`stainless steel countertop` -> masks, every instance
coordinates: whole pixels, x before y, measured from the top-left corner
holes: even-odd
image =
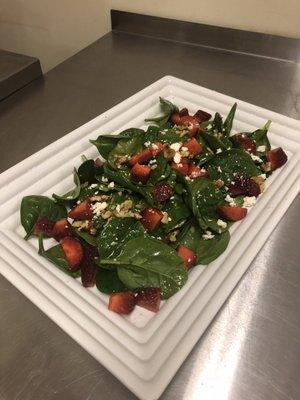
[[[297,63],[238,54],[121,33],[111,33],[48,73],[43,80],[37,80],[0,103],[0,171],[2,171],[94,117],[162,76],[170,74],[299,119],[299,105],[300,71]],[[299,196],[293,203],[241,280],[176,375],[161,398],[166,400],[295,400],[300,398],[300,217]],[[1,276],[0,286],[0,400],[55,400],[59,399],[86,400],[130,400],[136,398],[126,388]]]

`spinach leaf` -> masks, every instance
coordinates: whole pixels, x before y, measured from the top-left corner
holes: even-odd
[[[223,124],[223,120],[221,115],[217,112],[216,111],[213,121],[211,122],[212,126],[212,131],[219,132],[221,133],[222,132]]]
[[[229,136],[231,132],[232,127],[235,114],[237,106],[237,103],[235,103],[232,107],[227,117],[224,122],[222,132],[224,135],[225,136],[229,137]]]
[[[174,143],[181,142],[185,141],[184,137],[181,137],[179,133],[180,133],[180,129],[179,131],[178,128],[173,127],[169,129],[160,130],[160,131],[157,137],[157,140],[160,142],[168,144],[172,144]]]
[[[185,203],[183,202],[182,197],[176,194],[174,194],[169,200],[166,205],[164,209],[165,213],[166,211],[171,220],[166,224],[164,224],[163,228],[166,233],[170,232],[170,231],[183,225],[188,217],[190,217],[191,213],[189,209]]]
[[[28,239],[32,233],[35,224],[39,216],[45,217],[52,221],[56,221],[67,216],[66,208],[58,204],[51,199],[45,196],[33,195],[31,196],[27,196],[23,198],[21,204],[20,213],[21,223],[24,228],[26,232],[25,239]]]
[[[77,229],[73,229],[75,235],[81,238],[87,243],[95,247],[97,247],[97,241],[96,237],[88,233],[88,232]]]
[[[243,175],[247,177],[251,177],[259,175],[261,172],[256,166],[249,154],[240,149],[231,149],[224,152],[217,154],[208,163],[207,162],[211,180],[216,180],[220,179],[226,184],[233,180],[235,175]]]
[[[71,271],[70,269],[63,250],[61,245],[59,244],[47,250],[44,249],[42,235],[40,235],[39,238],[39,254],[41,255],[50,261],[58,268],[67,274],[75,278],[79,277],[81,275],[81,271],[80,270],[76,271]]]
[[[149,178],[148,183],[153,184],[155,184],[159,182],[168,178],[171,172],[171,168],[168,163],[167,159],[164,157],[162,153],[161,153],[156,156],[156,163],[157,167],[153,170],[152,171]]]
[[[127,242],[118,256],[113,259],[108,259],[102,260],[102,263],[110,264],[111,263],[117,266],[118,275],[120,279],[128,289],[133,290],[148,287],[161,287],[162,298],[168,298],[181,289],[187,280],[188,274],[183,262],[174,249],[158,240],[152,238],[138,237]]]
[[[132,138],[120,139],[117,143],[113,150],[109,153],[108,158],[108,162],[112,168],[117,169],[118,166],[116,162],[117,157],[126,156],[130,156],[137,153],[142,150],[143,146],[142,141],[142,136],[133,136]]]
[[[52,197],[59,202],[67,202],[75,200],[79,197],[81,188],[81,184],[80,179],[77,172],[75,168],[74,169],[73,174],[74,178],[75,188],[69,191],[63,195],[59,195],[53,194]]]
[[[208,144],[209,147],[215,152],[217,152],[219,148],[223,151],[224,151],[232,147],[232,144],[230,140],[224,137],[219,133],[212,133],[202,132],[201,135],[205,140]]]
[[[96,280],[96,285],[98,290],[103,293],[108,294],[110,294],[118,292],[123,292],[128,290],[119,278],[116,270],[112,270],[100,268],[98,268]]]
[[[266,152],[270,151],[271,147],[267,134],[272,121],[269,120],[262,128],[255,131],[251,133],[245,134],[249,137],[255,141],[257,148],[261,146],[265,146],[265,150],[263,151],[257,151],[257,156],[262,156],[266,154]]]
[[[97,171],[97,169],[95,166],[94,160],[90,159],[88,159],[81,164],[78,169],[78,175],[80,183],[84,183],[86,182],[90,183],[94,181],[95,179],[95,175]]]
[[[131,239],[141,236],[145,236],[145,231],[141,223],[132,218],[114,218],[107,222],[100,234],[97,237],[97,247],[99,252],[100,258],[100,266],[102,258],[109,258],[116,257],[120,252],[125,243]]]
[[[157,141],[158,141],[158,135],[160,130],[158,126],[156,126],[150,125],[144,135],[144,142],[148,142],[153,143]]]
[[[169,101],[160,97],[160,106],[163,113],[161,116],[152,118],[145,119],[145,122],[154,122],[158,124],[158,126],[162,126],[166,124],[173,113],[179,112],[179,111],[178,107]]]

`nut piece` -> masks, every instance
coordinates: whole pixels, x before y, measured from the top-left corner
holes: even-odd
[[[224,181],[223,181],[220,179],[214,181],[214,185],[218,188],[220,188],[224,186]]]
[[[250,178],[259,185],[260,190],[261,194],[265,189],[265,184],[264,180],[262,176],[257,176]]]

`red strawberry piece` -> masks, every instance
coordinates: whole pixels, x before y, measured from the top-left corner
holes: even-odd
[[[41,216],[39,216],[34,226],[34,230],[33,231],[34,235],[38,235],[43,234],[44,236],[51,237],[52,235],[52,231],[54,224],[54,222],[49,220],[48,218]]]
[[[170,116],[172,117],[170,118],[172,123],[176,125],[180,125],[181,121],[181,115],[180,117],[179,113],[174,113]]]
[[[218,206],[217,209],[218,212],[221,217],[231,221],[237,221],[241,220],[246,217],[247,213],[247,209],[242,207],[220,206]]]
[[[88,245],[84,247],[84,252],[83,259],[81,263],[81,280],[84,287],[92,287],[95,285],[96,279],[97,270],[97,266],[95,263],[95,259],[98,257],[98,253],[96,248],[92,246]]]
[[[65,237],[59,241],[62,247],[69,265],[69,269],[73,271],[80,269],[80,265],[83,258],[83,248],[81,244],[77,239],[70,237]]]
[[[181,158],[180,162],[178,164],[174,162],[172,162],[171,167],[175,170],[179,172],[184,175],[187,175],[189,170],[189,166],[188,159],[186,158]]]
[[[164,144],[160,142],[156,142],[153,147],[151,147],[152,156],[154,157],[161,152],[165,148],[165,144]]]
[[[237,137],[238,140],[244,149],[246,151],[254,155],[256,155],[256,144],[253,139],[248,138],[244,135],[242,134],[238,134]]]
[[[154,197],[156,202],[158,203],[162,203],[164,202],[171,197],[172,193],[172,188],[169,184],[165,183],[160,183],[154,186]]]
[[[161,292],[160,288],[147,288],[143,289],[137,294],[136,299],[136,303],[137,305],[155,313],[159,311],[160,304],[161,300]]]
[[[101,160],[100,159],[100,158],[96,158],[94,161],[94,163],[97,168],[100,168],[106,163],[104,162]]]
[[[186,108],[181,109],[179,112],[179,116],[181,117],[190,115],[189,114],[188,109]]]
[[[234,197],[242,195],[253,196],[257,197],[260,193],[260,187],[253,179],[242,176],[237,176],[230,184],[228,187],[231,194]]]
[[[179,245],[176,250],[179,256],[180,256],[183,261],[185,265],[188,270],[194,266],[196,264],[197,258],[196,254],[190,249],[183,245]]]
[[[52,237],[56,239],[58,241],[64,237],[68,236],[72,236],[72,229],[70,224],[66,218],[64,218],[55,222],[52,232]]]
[[[156,229],[160,224],[161,219],[162,221],[163,216],[162,212],[159,210],[153,207],[147,207],[142,211],[141,216],[142,214],[142,218],[140,221],[143,225],[147,231],[152,231]]]
[[[250,178],[249,187],[246,194],[248,195],[246,196],[253,196],[258,197],[261,192],[259,184],[257,183],[252,179],[251,180]]]
[[[200,127],[198,120],[195,117],[191,116],[183,116],[185,117],[181,117],[180,123],[181,125],[185,125],[187,126],[189,133],[187,134],[191,137],[195,136],[199,131]]]
[[[209,172],[206,170],[194,164],[190,164],[188,172],[189,177],[193,179],[198,178],[205,178],[209,176]]]
[[[203,150],[202,146],[199,143],[195,138],[191,138],[188,142],[183,145],[186,147],[187,147],[190,154],[190,155],[194,156],[200,154]]]
[[[133,310],[135,306],[136,302],[136,299],[134,293],[130,292],[121,292],[119,293],[115,293],[111,294],[109,300],[108,309],[115,312],[119,314],[130,314]]]
[[[93,212],[91,206],[91,201],[88,199],[86,199],[80,203],[74,207],[74,208],[69,211],[68,216],[69,217],[75,220],[92,220],[93,216]]]
[[[282,166],[287,162],[287,158],[288,159],[286,154],[281,147],[268,151],[266,155],[268,162],[270,162],[271,166],[271,169],[274,170],[281,167]]]
[[[208,113],[202,110],[198,110],[194,115],[195,116],[193,117],[197,119],[199,123],[209,120],[211,118],[211,114]]]
[[[148,179],[151,172],[151,168],[150,167],[146,165],[142,165],[138,163],[137,163],[132,167],[131,172],[131,176],[134,181],[143,183],[143,184],[147,182]]]
[[[143,164],[147,163],[153,158],[153,154],[151,149],[149,148],[147,148],[143,150],[130,158],[128,162],[131,166],[135,165],[137,163]]]

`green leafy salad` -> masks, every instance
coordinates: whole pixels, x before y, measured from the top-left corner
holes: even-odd
[[[82,162],[78,169],[74,169],[74,188],[64,194],[53,194],[52,198],[36,195],[23,197],[21,205],[21,222],[26,232],[25,240],[36,235],[39,241],[39,253],[63,271],[73,277],[80,277],[84,287],[96,286],[100,292],[109,295],[109,309],[120,314],[129,314],[136,305],[154,312],[159,310],[161,299],[167,299],[180,290],[187,281],[189,270],[199,264],[208,265],[225,251],[230,239],[229,227],[235,222],[242,220],[264,190],[265,181],[274,170],[285,164],[287,156],[281,148],[272,149],[267,135],[270,121],[253,132],[231,133],[236,109],[235,103],[224,120],[217,111],[213,117],[207,111],[199,110],[192,116],[186,108],[180,109],[168,100],[160,98],[161,116],[146,120],[149,125],[146,130],[134,128],[127,129],[118,134],[102,135],[90,141],[96,147],[101,157],[94,160],[82,156]],[[47,238],[54,238],[58,243],[51,247]]]

